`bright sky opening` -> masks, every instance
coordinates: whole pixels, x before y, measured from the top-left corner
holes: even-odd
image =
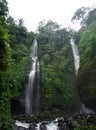
[[[9,9],[9,14],[16,20],[22,18],[24,19],[24,24],[28,29],[30,31],[35,31],[37,28],[39,22],[44,20],[53,20],[51,21],[56,22],[60,25],[63,25],[60,27],[66,27],[71,26],[71,18],[73,17],[74,13],[78,8],[85,7],[91,7],[96,6],[96,0],[7,0]],[[76,28],[75,25],[74,28]]]

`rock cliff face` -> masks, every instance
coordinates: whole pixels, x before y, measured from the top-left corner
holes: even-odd
[[[80,66],[79,71],[77,77],[77,86],[82,102],[84,102],[84,103],[87,107],[92,109],[96,111],[96,32],[95,34],[96,27],[94,23],[93,23],[86,28],[85,29],[82,33],[79,43],[79,47],[80,59]]]
[[[80,67],[78,75],[77,84],[78,89],[82,102],[84,102],[84,103],[87,107],[92,109],[96,111],[96,58],[94,58],[90,60],[90,64],[89,61],[82,64],[81,63],[81,67]]]

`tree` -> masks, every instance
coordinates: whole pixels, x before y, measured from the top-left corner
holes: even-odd
[[[78,9],[77,10],[74,14],[74,16],[73,16],[71,21],[80,20],[81,22],[80,23],[82,26],[85,22],[85,20],[84,20],[86,15],[90,8],[88,7],[82,7]]]
[[[11,60],[11,51],[9,43],[9,37],[6,26],[6,18],[8,11],[7,3],[6,0],[1,0],[0,3],[0,120],[2,120],[2,123],[0,123],[0,129],[2,129],[6,130],[10,129],[10,126],[9,128],[6,126],[6,122],[10,120],[11,115],[10,106],[10,90],[8,82],[9,73]]]
[[[19,26],[23,26],[24,21],[22,17],[21,19],[18,19],[18,22]]]
[[[60,28],[60,27],[57,23],[50,20],[46,23],[46,21],[41,21],[39,24],[38,29],[39,35],[39,39],[43,42],[48,43],[52,43],[54,36],[54,35],[57,29],[58,31]]]
[[[48,23],[45,23],[45,21],[40,23],[38,36],[39,46],[39,57],[40,61],[41,71],[42,92],[43,98],[42,105],[44,110],[50,110],[54,112],[56,108],[60,113],[60,111],[64,111],[68,112],[69,111],[73,111],[76,107],[77,101],[78,99],[75,93],[76,93],[76,90],[74,88],[75,84],[74,77],[74,68],[73,64],[72,51],[70,43],[70,34],[71,34],[67,29],[67,28],[62,29],[58,28],[57,24],[51,21],[48,21]],[[72,109],[69,108],[71,107]]]
[[[5,15],[6,17],[8,12],[7,1],[5,0],[1,0],[0,3],[0,24],[4,24],[5,20]]]
[[[88,15],[85,19],[85,24],[88,25],[90,25],[93,21],[95,24],[96,20],[96,9],[91,9],[91,10]]]
[[[77,86],[82,102],[84,102],[87,107],[92,109],[95,110],[96,110],[96,103],[95,105],[96,99],[96,93],[95,95],[96,89],[96,68],[95,70],[96,62],[96,9],[89,11],[87,18],[86,16],[86,28],[81,32],[81,36],[78,42],[80,43],[78,43],[80,58],[80,66],[79,71],[77,77]]]

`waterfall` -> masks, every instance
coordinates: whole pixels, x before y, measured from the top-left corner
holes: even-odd
[[[37,42],[38,41],[34,40],[31,50],[32,66],[31,70],[29,74],[29,78],[27,87],[26,92],[26,113],[28,114],[32,114],[33,112],[33,108],[32,110],[33,106],[31,105],[35,105],[36,111],[40,110],[39,109],[40,99],[40,70],[39,62],[37,56]],[[64,118],[57,118],[56,120],[46,121],[42,121],[38,123],[35,122],[35,125],[34,122],[28,123],[27,123],[24,121],[18,121],[18,119],[15,123],[15,125],[14,130],[26,130],[24,129],[29,130],[30,129],[39,130],[59,130],[63,129],[64,128],[67,130],[68,126],[67,126],[70,121],[72,121],[71,123],[73,124],[75,123],[74,120],[72,120],[72,117],[71,117],[66,120],[65,121],[65,123],[63,122],[64,120],[62,120]],[[74,60],[74,64],[76,76],[77,76],[78,68],[79,68],[79,64],[80,60],[77,46],[76,45],[73,40],[71,40],[71,44],[73,53]],[[85,106],[81,101],[80,104],[81,102],[81,107],[79,113],[85,112],[86,113],[94,113],[93,111],[85,107]],[[34,83],[35,79],[36,75],[37,75],[36,81],[37,79],[37,83],[36,85],[38,86],[35,86],[36,88],[36,92],[35,90],[36,94],[34,99],[33,96],[34,91]],[[61,126],[60,127],[59,121],[61,120]],[[80,116],[76,116],[79,117],[80,120]],[[62,124],[63,124],[63,128],[62,128]],[[35,104],[32,103],[35,102]],[[81,118],[82,120],[82,117]]]
[[[38,113],[39,112],[40,100],[40,68],[39,61],[37,61],[37,81],[38,79],[36,92],[35,101],[35,113]]]
[[[25,101],[26,113],[28,114],[32,114],[33,112],[33,103],[32,105],[33,99],[34,88],[34,84],[36,73],[37,71],[38,73],[37,78],[39,75],[39,62],[37,58],[37,42],[36,38],[33,42],[31,49],[31,51],[32,65],[31,70],[28,77],[28,82],[26,87],[25,96]],[[36,89],[37,96],[36,104],[38,107],[39,101],[39,83],[38,81],[37,91]]]
[[[77,77],[77,75],[80,63],[80,58],[78,50],[77,45],[75,44],[73,39],[71,39],[71,43],[70,41],[73,53],[74,61],[75,73]],[[81,104],[80,113],[84,112],[85,113],[94,113],[94,111],[85,107],[85,106],[81,101]]]
[[[75,71],[76,77],[77,75],[77,74],[79,67],[80,59],[77,46],[75,45],[77,44],[75,44],[73,39],[71,39],[71,44],[73,53],[74,61]]]

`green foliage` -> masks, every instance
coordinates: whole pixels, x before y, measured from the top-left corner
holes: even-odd
[[[5,71],[0,70],[0,118],[6,122],[6,121],[10,119],[10,114],[11,116],[10,109],[10,98],[11,94],[10,96],[10,91],[8,83],[8,78],[9,76],[8,71],[9,70]]]
[[[96,130],[96,126],[93,124],[88,123],[86,119],[79,119],[78,122],[78,124],[74,130]]]
[[[60,29],[59,25],[57,23],[50,20],[46,23],[46,21],[41,21],[39,24],[38,28],[39,36],[39,40],[43,42],[41,43],[48,43],[48,42],[52,44],[52,41],[54,43],[53,39],[55,38],[55,31]]]
[[[15,45],[16,47],[18,43],[19,46],[19,44],[23,44],[24,45],[29,49],[33,42],[35,35],[33,32],[28,32],[26,27],[24,26],[23,25],[23,19],[19,19],[17,24],[14,19],[10,16],[7,18],[7,26],[8,32],[10,35],[10,44],[12,49],[15,49]]]
[[[4,27],[5,21],[5,15],[6,17],[8,12],[7,1],[5,0],[1,0],[0,3],[0,25],[3,25]]]
[[[96,9],[92,9],[89,13],[86,19],[85,20],[85,24],[88,25],[90,25],[93,21],[95,24],[96,20]]]
[[[67,112],[69,111],[71,112],[72,110],[73,112],[76,107],[77,102],[78,98],[77,97],[75,87],[74,89],[75,83],[74,76],[75,76],[74,72],[74,68],[72,55],[72,51],[71,46],[69,41],[70,35],[70,34],[65,27],[65,29],[54,30],[50,28],[49,31],[47,28],[47,34],[51,34],[46,38],[45,31],[40,31],[39,38],[38,37],[39,45],[39,57],[41,65],[41,73],[42,91],[43,97],[42,95],[43,101],[43,108],[46,112],[46,110],[55,111],[55,109],[59,110],[63,110]],[[46,29],[46,26],[50,24],[45,24],[47,25],[43,25],[42,29]]]
[[[92,21],[90,21],[90,25],[89,26],[89,21],[86,26],[87,26],[83,32],[82,31],[80,40],[79,44],[80,58],[81,59],[80,62],[80,68],[78,73],[77,82],[77,86],[82,100],[88,107],[93,109],[96,110],[96,104],[95,106],[96,96],[96,24],[95,19],[96,21],[95,17],[96,11],[95,9],[90,12],[89,13],[88,17],[88,21],[90,20],[89,17],[93,17]]]
[[[33,41],[34,37],[34,33],[30,32],[27,32],[26,26],[25,28],[23,25],[23,19],[19,19],[18,24],[14,22],[16,21],[10,16],[7,20],[7,25],[8,31],[10,35],[10,39],[11,51],[11,66],[9,72],[9,76],[8,81],[10,88],[11,98],[18,98],[19,93],[20,95],[20,90],[24,87],[23,83],[24,85],[25,80],[28,67],[29,60],[28,55],[29,57],[29,49]]]
[[[73,18],[72,16],[72,21],[77,20],[81,20],[81,25],[86,24],[84,23],[85,21],[85,17],[90,8],[88,7],[82,7],[78,9],[77,9],[76,13],[75,11]]]
[[[8,23],[7,27],[10,35],[10,39],[11,43],[10,43],[12,48],[14,48],[14,45],[17,44],[24,43],[22,44],[26,43],[27,34],[27,30],[24,26],[20,24],[21,25],[15,24],[15,21],[11,18],[13,17],[10,17],[7,19]]]
[[[42,101],[43,99],[42,106],[44,111],[48,110],[52,110],[58,113],[59,110],[62,110],[66,112],[71,112],[75,110],[79,103],[76,89],[74,68],[71,45],[70,44],[70,37],[72,34],[72,32],[67,30],[67,28],[61,29],[57,23],[52,21],[48,21],[47,23],[41,22],[38,27],[38,41],[39,45],[38,50],[41,68],[41,73],[42,95]],[[9,126],[7,121],[11,121],[10,99],[18,98],[20,91],[24,86],[23,85],[26,78],[26,73],[29,63],[30,65],[30,61],[28,58],[28,52],[33,40],[36,35],[32,32],[28,32],[26,28],[23,25],[23,19],[19,19],[18,24],[15,21],[10,15],[6,21],[7,12],[8,14],[8,9],[6,0],[1,0],[0,3],[0,61],[0,129],[8,130],[12,129],[10,125]],[[77,78],[77,85],[82,101],[87,105],[94,108],[96,111],[96,104],[95,106],[96,98],[96,9],[90,11],[88,16],[84,17],[88,8],[79,8],[73,17],[72,20],[78,19],[82,19],[82,23],[87,25],[81,28],[79,32],[75,32],[74,38],[76,43],[79,47],[80,53],[80,67]],[[83,129],[87,129],[91,130],[92,129],[94,130],[95,126],[87,124],[85,120],[82,120],[75,130]]]
[[[28,64],[29,63],[28,58],[28,50],[30,47],[33,41],[34,37],[34,33],[30,32],[27,31],[26,27],[23,26],[23,19],[19,19],[18,25],[16,22],[15,24],[15,20],[10,16],[6,21],[7,12],[8,14],[8,9],[6,0],[1,0],[0,3],[0,129],[9,130],[11,130],[12,125],[11,118],[11,105],[10,100],[13,98],[18,98],[19,93],[20,95],[20,90],[25,86],[23,85],[25,81]]]
[[[8,10],[7,6],[7,2],[5,0],[1,0],[3,1],[0,1],[0,129],[8,130],[8,126],[7,128],[6,123],[9,120],[11,120],[10,104],[10,90],[9,85],[7,81],[8,81],[9,73],[11,61],[11,51],[9,43],[9,36],[5,25],[6,25],[5,17],[6,17]],[[10,128],[11,130],[11,125]]]
[[[14,52],[12,54],[12,58],[15,59],[15,60],[17,63],[21,61],[20,60],[23,58],[21,57],[26,57],[28,54],[28,50],[24,44],[18,44],[20,45],[15,45],[15,49],[11,51]]]
[[[1,68],[0,69],[6,69],[9,65],[10,55],[9,57],[10,53],[9,42],[9,37],[7,31],[3,28],[4,27],[0,25],[0,52],[1,50],[0,55],[0,64]]]
[[[69,59],[73,57],[69,57],[69,54],[65,55],[65,57],[64,56],[61,52],[61,55],[60,52],[54,52],[56,53],[51,52],[48,56],[48,53],[46,52],[47,54],[44,54],[41,59],[41,63],[42,79],[43,88],[44,98],[44,105],[45,109],[48,108],[55,108],[62,109],[62,108],[66,111],[72,111],[76,106],[76,102],[75,97],[76,97],[75,92],[74,88],[73,90],[74,83],[70,84],[70,82],[72,82],[74,73],[71,65],[72,65]],[[66,59],[67,56],[68,59]],[[50,58],[52,57],[53,59]],[[53,55],[51,54],[53,53]],[[70,108],[71,106],[71,110]]]
[[[91,125],[86,124],[82,126],[78,125],[74,130],[96,130],[96,126],[92,125]]]
[[[10,76],[9,74],[8,82],[10,86],[11,96],[11,98],[15,98],[18,97],[19,94],[21,89],[22,89],[23,86],[24,88],[23,84],[25,80],[26,76],[27,65],[29,65],[27,63],[28,57],[24,57],[17,63],[13,62],[11,65],[12,65],[12,67],[10,71]]]

